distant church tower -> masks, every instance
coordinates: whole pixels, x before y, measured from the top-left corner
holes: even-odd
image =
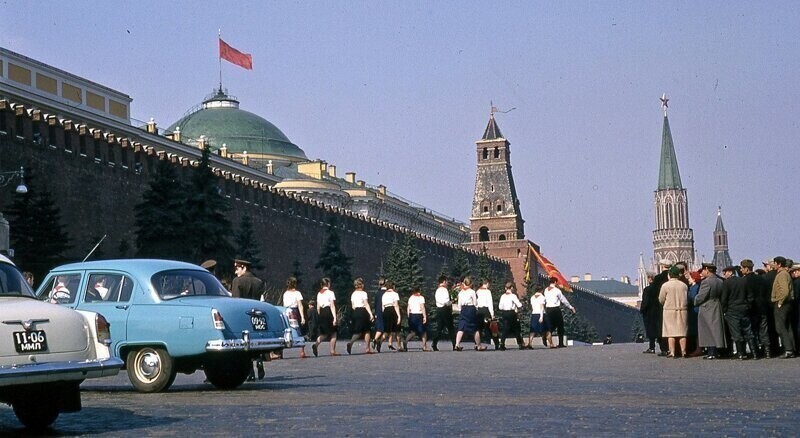
[[[721,215],[721,206],[718,210],[717,220],[714,232],[714,256],[712,262],[717,267],[717,271],[720,272],[726,267],[734,265],[729,254],[728,239],[727,233],[724,227]]]
[[[477,168],[473,201],[470,219],[470,242],[463,245],[477,251],[484,251],[488,254],[508,261],[516,284],[518,292],[524,291],[525,271],[524,267],[530,243],[539,252],[539,247],[525,238],[524,225],[511,168],[510,157],[510,142],[503,137],[494,117],[496,109],[492,107],[488,123],[481,139],[476,142]],[[531,277],[535,279],[538,274],[538,266],[535,260],[531,261]],[[499,289],[502,285],[492,286]]]
[[[664,113],[658,187],[655,193],[655,210],[656,228],[653,232],[654,255],[656,264],[661,260],[668,260],[672,262],[685,261],[690,266],[694,266],[694,248],[693,231],[689,226],[687,191],[682,186],[674,146],[667,115],[668,100],[665,93],[661,99]]]

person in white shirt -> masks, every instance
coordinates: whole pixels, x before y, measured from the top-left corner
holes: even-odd
[[[451,342],[454,349],[455,347],[455,331],[453,325],[453,310],[450,296],[450,292],[448,288],[448,280],[446,276],[440,276],[438,280],[439,285],[434,295],[436,308],[435,310],[436,328],[433,334],[432,345],[433,351],[438,351],[438,340],[443,338],[443,333],[447,332],[447,337]]]
[[[351,331],[352,335],[351,339],[346,346],[348,354],[351,354],[353,344],[363,337],[366,344],[366,354],[373,354],[370,342],[371,322],[375,319],[369,305],[367,293],[363,290],[364,286],[364,282],[362,278],[357,278],[354,282],[354,290],[351,295],[352,321]]]
[[[538,286],[530,300],[531,306],[531,310],[530,331],[527,348],[529,349],[533,349],[533,340],[536,335],[541,336],[544,341],[544,345],[552,348],[556,348],[552,343],[551,334],[547,318],[545,312],[545,297],[540,286],[539,288]]]
[[[558,330],[558,337],[559,341],[558,348],[564,347],[563,338],[564,327],[563,316],[561,309],[562,304],[576,314],[576,309],[568,302],[561,291],[557,286],[559,280],[555,277],[550,277],[549,281],[550,283],[544,292],[545,300],[545,311],[551,331]],[[552,342],[549,344],[552,346]]]
[[[494,306],[492,294],[490,288],[490,283],[488,279],[484,279],[480,288],[476,291],[477,301],[478,328],[483,338],[492,340],[497,350],[499,347],[499,339],[497,336],[496,324],[494,332],[492,329],[492,323],[496,323],[495,319]]]
[[[474,333],[475,346],[476,350],[486,350],[485,346],[481,345],[480,331],[478,330],[477,319],[477,311],[476,307],[477,301],[477,297],[475,291],[471,288],[472,282],[471,277],[465,277],[460,286],[461,290],[458,295],[458,304],[460,308],[460,314],[456,339],[455,351],[462,351],[463,349],[460,344],[464,335]]]
[[[407,304],[407,314],[409,331],[403,343],[403,351],[407,351],[407,343],[416,335],[422,340],[422,351],[427,352],[427,335],[426,331],[427,321],[427,314],[425,306],[425,299],[421,294],[421,290],[419,286],[414,286],[412,290],[412,294],[409,298]]]
[[[384,329],[384,333],[388,339],[389,350],[395,350],[392,343],[395,339],[399,348],[400,346],[399,328],[400,326],[401,316],[399,304],[399,295],[393,290],[394,284],[392,280],[386,280],[385,285],[387,289],[382,296],[382,308]],[[382,340],[378,340],[376,345],[376,349],[379,353],[381,349]]]
[[[519,349],[524,349],[525,347],[521,334],[520,326],[518,316],[518,312],[523,307],[515,292],[515,284],[509,281],[505,285],[505,293],[499,298],[498,308],[501,326],[500,350],[506,350],[505,342],[509,335],[515,335]]]
[[[300,325],[300,334],[304,336],[306,333],[306,324],[302,293],[296,289],[297,285],[297,279],[294,277],[289,277],[286,282],[286,289],[282,297],[282,304],[292,312],[294,319],[298,321]],[[300,352],[300,357],[305,359],[306,355],[304,345]],[[262,302],[264,298],[262,294]]]
[[[321,281],[321,289],[317,295],[317,303],[319,314],[319,325],[320,335],[312,346],[312,350],[315,356],[318,356],[318,348],[320,343],[326,339],[330,340],[330,356],[338,356],[335,349],[337,338],[337,317],[334,291],[330,290],[330,278],[323,278]]]

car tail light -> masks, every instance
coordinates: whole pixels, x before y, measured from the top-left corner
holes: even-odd
[[[107,346],[111,344],[110,329],[110,323],[106,320],[104,316],[100,314],[96,314],[95,321],[96,330],[97,336],[97,341]]]
[[[217,309],[212,308],[211,313],[212,311],[212,319],[214,324],[214,328],[219,330],[223,330],[225,328],[224,321],[220,313]]]
[[[298,328],[300,325],[293,312],[291,308],[287,308],[285,312],[285,316],[287,317],[290,327],[294,328]]]

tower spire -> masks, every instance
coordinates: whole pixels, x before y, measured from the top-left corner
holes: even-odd
[[[721,215],[721,205],[718,209],[715,230],[713,234],[714,240],[714,255],[712,263],[716,265],[718,270],[720,271],[726,267],[734,265],[729,254],[728,240],[728,236],[723,223]]]
[[[661,98],[664,115],[662,133],[662,140],[660,160],[658,190],[673,188],[681,190],[682,186],[673,140],[667,115],[667,102],[666,93]]]

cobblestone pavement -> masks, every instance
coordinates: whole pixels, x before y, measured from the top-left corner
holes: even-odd
[[[231,391],[220,391],[205,383],[203,372],[178,376],[170,391],[162,394],[138,394],[132,389],[124,372],[117,377],[87,381],[82,386],[83,411],[61,415],[52,428],[52,435],[96,435],[133,436],[152,435],[185,436],[193,434],[247,436],[280,434],[294,436],[323,432],[338,436],[379,435],[530,435],[534,433],[602,436],[619,435],[797,435],[800,428],[800,402],[798,376],[800,360],[733,360],[669,359],[642,354],[643,344],[622,344],[549,350],[540,347],[534,351],[478,352],[474,351],[422,353],[414,343],[408,353],[385,352],[378,355],[363,355],[363,344],[355,346],[353,356],[329,357],[323,345],[319,358],[298,359],[296,349],[287,353],[285,359],[266,363],[267,378]],[[15,435],[24,433],[9,407],[0,407],[0,435]]]

